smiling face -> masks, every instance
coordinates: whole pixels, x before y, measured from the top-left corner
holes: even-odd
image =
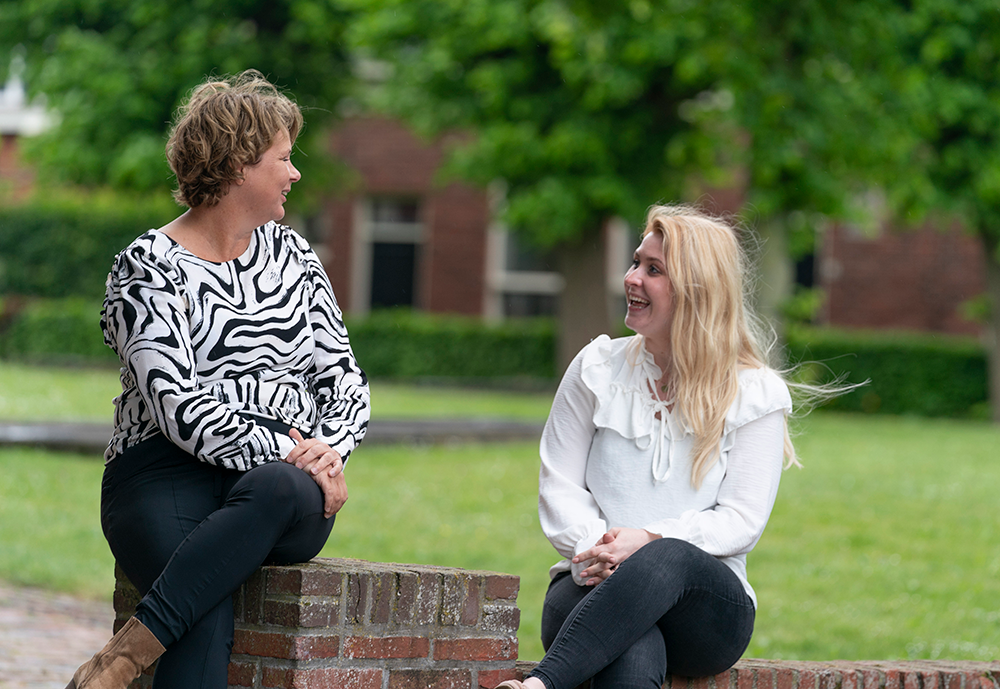
[[[673,316],[673,286],[667,273],[663,247],[663,236],[658,232],[650,232],[644,238],[635,253],[632,266],[625,276],[624,283],[626,291],[628,311],[625,320],[625,326],[646,338],[648,350],[669,351],[671,323]]]
[[[285,213],[283,205],[293,183],[302,177],[290,160],[292,145],[287,132],[281,129],[276,136],[270,148],[265,151],[259,162],[244,169],[244,179],[236,184],[244,201],[255,217],[256,227],[270,220],[281,220]]]

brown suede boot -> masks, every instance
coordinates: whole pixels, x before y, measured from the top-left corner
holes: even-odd
[[[104,648],[78,669],[65,689],[124,689],[163,653],[165,649],[152,633],[138,620],[133,617],[113,637]]]

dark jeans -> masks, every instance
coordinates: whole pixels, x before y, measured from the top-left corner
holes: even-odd
[[[335,520],[323,518],[323,492],[308,474],[293,465],[278,461],[243,472],[219,468],[199,461],[160,435],[133,446],[106,466],[102,486],[101,524],[116,560],[143,596],[135,615],[168,650],[159,659],[154,679],[155,689],[224,689],[228,683],[227,675],[234,628],[232,595],[261,564],[284,564],[309,560],[322,550]]]
[[[572,689],[592,677],[592,689],[615,687],[661,687],[667,673],[696,677],[710,676],[727,670],[741,657],[751,638],[755,614],[753,604],[736,575],[719,560],[687,542],[666,538],[651,542],[626,559],[608,579],[595,587],[578,586],[567,572],[552,580],[545,598],[542,620],[542,641],[548,653],[532,673],[552,689]]]

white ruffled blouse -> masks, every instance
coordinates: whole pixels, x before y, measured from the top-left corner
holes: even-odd
[[[638,337],[613,339],[603,334],[583,349],[571,363],[559,387],[542,436],[539,508],[542,530],[564,559],[551,568],[550,575],[569,570],[579,585],[582,565],[572,565],[569,558],[592,547],[612,527],[632,527],[689,542],[718,558],[736,573],[756,606],[756,597],[746,577],[746,557],[762,535],[777,493],[783,458],[785,416],[791,409],[791,398],[784,382],[772,369],[743,369],[739,375],[739,393],[728,412],[720,444],[721,456],[696,491],[691,482],[693,438],[667,401],[656,400],[651,391],[662,374]]]

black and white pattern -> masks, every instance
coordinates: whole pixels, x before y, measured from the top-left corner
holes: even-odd
[[[147,231],[117,256],[109,276],[101,322],[106,342],[120,357],[123,394],[116,399],[115,431],[105,455],[108,462],[134,444],[161,432],[179,446],[207,463],[242,470],[284,457],[292,442],[252,420],[255,415],[292,425],[332,446],[346,460],[366,432],[369,416],[369,395],[366,377],[355,361],[341,314],[325,271],[304,239],[289,228],[271,222],[255,230],[245,254],[229,262],[215,263],[196,257],[158,230]]]

